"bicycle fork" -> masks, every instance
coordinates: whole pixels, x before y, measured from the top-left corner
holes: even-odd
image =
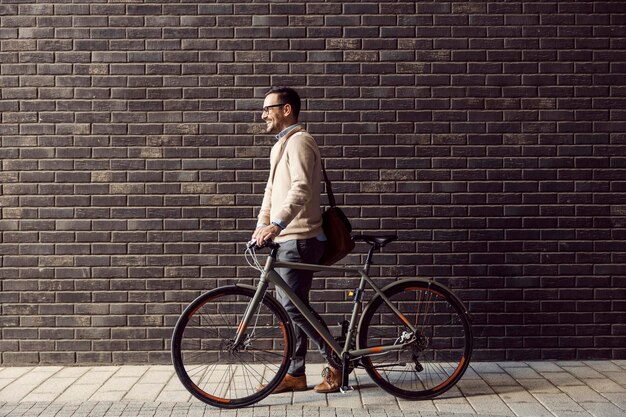
[[[233,344],[233,348],[239,347],[243,340],[251,320],[253,316],[257,311],[264,297],[269,284],[265,277],[265,274],[263,274],[254,296],[246,308],[245,312],[237,330]]]

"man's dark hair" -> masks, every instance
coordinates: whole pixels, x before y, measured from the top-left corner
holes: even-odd
[[[277,86],[273,86],[266,92],[265,96],[272,94],[278,94],[279,98],[281,102],[286,104],[290,104],[294,115],[297,120],[298,118],[301,107],[301,101],[300,97],[297,92],[293,89],[289,87]]]

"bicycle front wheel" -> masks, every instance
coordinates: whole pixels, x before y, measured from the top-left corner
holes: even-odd
[[[377,353],[360,359],[366,370],[375,383],[388,392],[401,398],[412,400],[433,398],[450,389],[461,377],[468,366],[472,350],[472,335],[468,315],[460,301],[445,287],[434,282],[418,280],[399,281],[384,291],[391,303],[404,317],[398,317],[381,297],[374,298],[364,313],[359,326],[359,348],[377,352],[381,346],[405,345],[402,349]],[[411,332],[407,322],[412,324],[416,332]]]
[[[286,312],[274,298],[267,294],[256,308],[240,342],[235,345],[235,338],[242,319],[256,292],[252,289],[234,286],[215,289],[200,296],[187,307],[177,322],[172,339],[172,359],[178,377],[189,392],[205,403],[222,408],[238,408],[258,402],[269,394],[284,378],[290,361],[293,342],[292,327]]]

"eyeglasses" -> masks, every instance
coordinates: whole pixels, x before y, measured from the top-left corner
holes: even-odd
[[[264,113],[268,113],[270,108],[281,106],[283,106],[287,104],[288,103],[282,103],[278,104],[266,106],[262,108],[263,112]]]

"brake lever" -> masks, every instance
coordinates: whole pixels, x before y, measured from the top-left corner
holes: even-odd
[[[246,247],[249,249],[262,249],[271,245],[272,244],[272,240],[271,239],[265,240],[261,246],[257,245],[256,240],[255,241],[254,239],[247,242]]]

